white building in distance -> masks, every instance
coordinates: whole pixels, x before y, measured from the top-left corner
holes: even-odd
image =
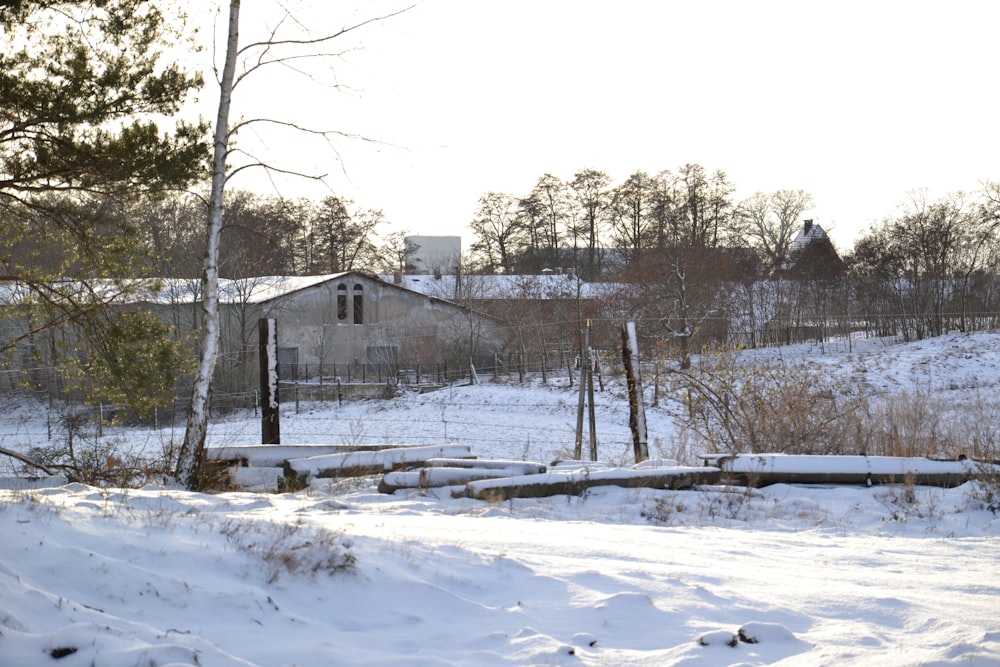
[[[406,272],[410,274],[427,275],[434,274],[438,275],[455,273],[461,264],[461,236],[428,236],[414,235],[405,237],[404,241],[407,249]]]

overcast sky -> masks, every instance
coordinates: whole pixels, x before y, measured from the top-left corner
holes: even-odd
[[[419,234],[464,234],[481,195],[491,190],[525,196],[546,172],[567,180],[584,167],[606,171],[617,184],[639,169],[653,173],[691,163],[725,171],[741,199],[758,191],[799,188],[812,194],[817,208],[807,214],[828,229],[843,251],[875,220],[893,214],[913,189],[928,188],[934,197],[956,190],[976,191],[982,180],[1000,180],[1000,53],[995,34],[1000,22],[1000,3],[992,0],[936,2],[663,1],[649,0],[424,0],[401,16],[367,27],[337,45],[363,47],[333,61],[318,77],[341,85],[340,91],[288,71],[237,92],[236,108],[246,116],[269,114],[361,135],[384,142],[338,141],[344,172],[328,146],[314,138],[291,139],[261,130],[241,134],[240,145],[265,157],[330,174],[333,191],[368,208],[381,208],[394,229]],[[315,33],[405,6],[405,2],[315,2],[316,10],[299,7],[296,12]],[[260,26],[259,4],[243,3],[244,42]],[[321,197],[325,192],[302,183],[279,182],[281,194]],[[262,178],[234,180],[233,187],[265,188]]]

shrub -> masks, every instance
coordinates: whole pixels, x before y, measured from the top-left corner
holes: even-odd
[[[852,418],[864,401],[822,375],[805,367],[777,361],[768,363],[737,359],[732,353],[716,352],[702,358],[701,363],[686,370],[670,372],[668,391],[676,418],[699,439],[706,450],[733,453],[782,452],[792,454],[834,454],[851,453],[856,436],[857,422]]]
[[[303,575],[312,576],[320,573],[335,574],[352,571],[356,564],[356,558],[351,551],[352,544],[341,533],[315,527],[308,527],[300,520],[295,523],[284,523],[254,522],[246,520],[233,520],[226,523],[221,531],[236,548],[260,559],[267,567],[267,582],[272,583],[285,574],[296,576]]]

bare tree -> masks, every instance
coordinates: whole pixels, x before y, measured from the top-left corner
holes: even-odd
[[[600,272],[600,265],[598,261],[598,250],[601,244],[602,235],[610,202],[609,188],[611,181],[610,177],[604,172],[592,169],[584,169],[576,174],[571,184],[581,215],[573,233],[574,239],[581,236],[584,240],[587,260],[584,275],[589,280],[594,280]]]
[[[225,60],[221,73],[217,73],[220,93],[215,125],[209,212],[205,233],[205,250],[202,275],[202,325],[199,363],[194,378],[186,431],[178,459],[178,476],[188,488],[197,489],[201,483],[201,465],[205,443],[213,375],[219,351],[220,329],[218,270],[220,233],[223,225],[224,193],[228,181],[242,170],[252,167],[261,167],[275,171],[287,171],[254,161],[229,171],[230,142],[241,129],[253,124],[267,124],[294,128],[317,135],[325,140],[344,135],[340,131],[300,128],[293,124],[275,119],[261,118],[246,119],[230,126],[230,114],[233,92],[247,77],[262,69],[277,65],[288,66],[303,59],[329,56],[334,54],[301,51],[304,47],[320,48],[342,36],[370,24],[403,13],[406,9],[359,22],[319,37],[312,37],[307,31],[305,37],[281,39],[274,30],[267,39],[239,46],[240,0],[230,0]],[[240,75],[236,75],[237,62],[242,59],[247,65]]]
[[[309,232],[313,237],[310,271],[323,271],[331,273],[361,269],[372,269],[377,263],[375,236],[377,227],[385,222],[382,211],[369,209],[365,210],[358,208],[353,201],[332,196],[324,199],[309,220]]]
[[[638,170],[614,190],[612,197],[612,239],[619,250],[624,253],[629,261],[635,261],[643,248],[648,247],[648,240],[650,225],[650,210],[652,203],[654,183],[648,174]]]
[[[736,213],[741,233],[759,253],[771,271],[779,270],[787,260],[792,242],[801,226],[800,218],[803,213],[813,207],[812,195],[802,190],[780,190],[770,194],[757,193],[740,203]]]
[[[566,184],[558,178],[550,174],[545,174],[539,180],[533,189],[529,198],[533,202],[540,215],[541,229],[541,251],[543,260],[553,267],[559,264],[559,250],[570,224],[570,209]]]
[[[225,202],[225,219],[220,238],[219,270],[225,277],[238,278],[266,275],[290,275],[295,273],[300,264],[297,260],[298,246],[297,240],[302,234],[307,213],[302,202],[279,197],[263,196],[241,190],[233,190],[226,193]]]
[[[480,256],[484,265],[490,273],[511,273],[513,265],[515,242],[523,230],[518,219],[515,197],[506,193],[490,192],[480,198],[476,216],[470,226],[477,238],[472,247],[473,251]]]
[[[717,170],[710,175],[706,174],[705,168],[697,164],[686,164],[678,170],[678,188],[683,198],[681,209],[682,228],[681,245],[697,247],[718,247],[730,221],[732,205],[730,198],[734,188],[724,172]]]
[[[419,250],[420,245],[408,237],[409,232],[405,230],[397,230],[384,236],[380,245],[378,253],[380,260],[378,269],[385,272],[403,274],[407,273],[409,269],[409,259]]]

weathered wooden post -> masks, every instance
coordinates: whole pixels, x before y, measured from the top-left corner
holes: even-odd
[[[636,330],[634,322],[627,322],[622,328],[622,358],[626,373],[630,411],[629,424],[632,431],[635,461],[637,463],[649,459],[646,424],[640,373]]]
[[[259,355],[261,395],[262,439],[262,444],[280,444],[280,439],[278,383],[277,340],[277,329],[276,320],[272,318],[259,319],[258,327],[259,341]]]
[[[597,461],[596,418],[594,400],[592,351],[590,347],[589,338],[591,323],[587,320],[582,351],[580,383],[574,456],[576,460],[582,459],[582,443],[584,412],[585,405],[589,403],[588,413],[590,456],[590,460]]]

